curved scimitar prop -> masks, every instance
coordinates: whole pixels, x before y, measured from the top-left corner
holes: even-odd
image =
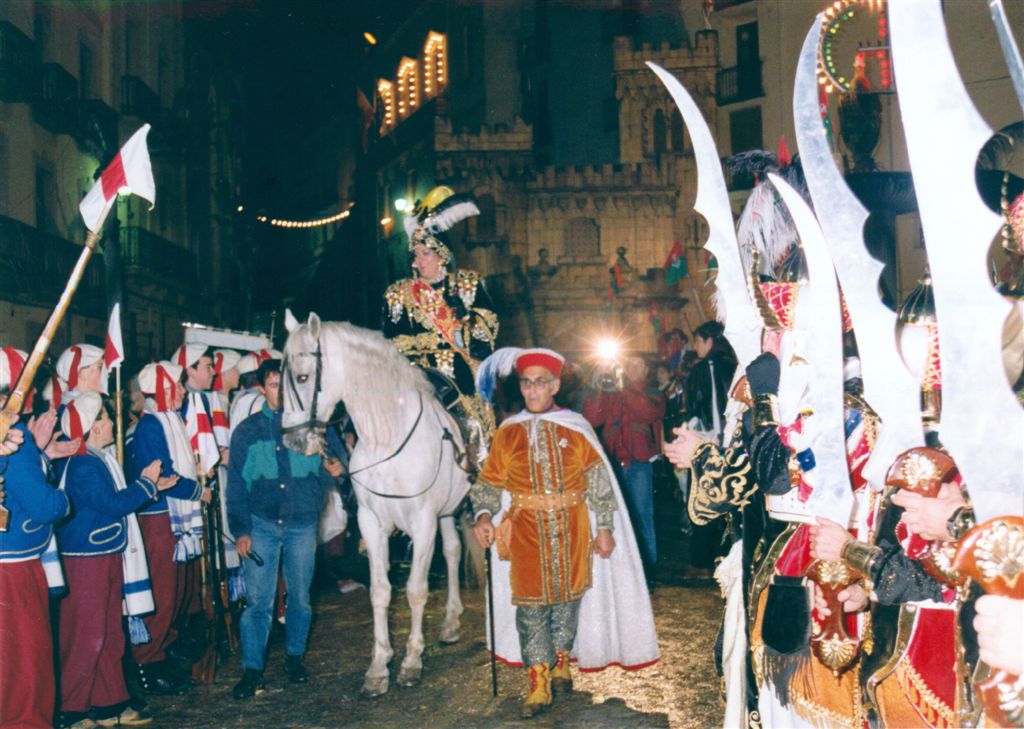
[[[867,251],[864,240],[864,226],[869,214],[850,190],[835,163],[826,135],[819,109],[818,85],[816,80],[817,48],[823,15],[819,14],[804,42],[798,63],[794,93],[794,114],[800,158],[815,210],[820,211],[819,222],[840,282],[855,330],[861,364],[865,398],[883,422],[864,474],[875,487],[881,488],[889,466],[901,452],[924,444],[920,415],[919,384],[906,368],[899,355],[896,342],[896,316],[879,298],[879,279],[884,266]]]
[[[993,20],[1015,92],[1022,109],[1024,111],[1024,64],[1019,49],[1008,20],[1002,0],[989,0],[990,13]]]
[[[798,304],[800,313],[797,325],[806,331],[806,348],[804,352],[813,373],[809,379],[808,403],[813,412],[815,438],[811,444],[815,459],[816,482],[808,503],[811,513],[829,518],[843,525],[848,523],[853,503],[847,462],[844,429],[842,318],[838,288],[833,264],[819,224],[810,208],[801,196],[779,176],[769,172],[768,177],[786,204],[798,232],[806,261],[810,285],[802,290]]]
[[[980,199],[974,179],[977,155],[992,133],[971,102],[955,64],[948,41],[940,0],[904,0],[888,4],[895,75],[899,84],[899,104],[918,201],[932,279],[938,324],[942,388],[941,438],[965,480],[979,522],[996,516],[1024,514],[1024,413],[1014,397],[1005,375],[1001,355],[1003,329],[1011,305],[995,292],[988,274],[988,249],[1002,222]]]
[[[745,369],[746,365],[760,353],[761,323],[748,293],[735,232],[735,227],[719,156],[709,128],[696,104],[677,78],[656,64],[646,63],[666,87],[680,111],[693,144],[698,175],[697,193],[694,209],[706,219],[710,233],[705,248],[717,259],[718,269],[715,283],[725,307],[725,334],[736,353],[740,368]]]

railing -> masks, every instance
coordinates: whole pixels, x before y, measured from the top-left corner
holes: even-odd
[[[5,298],[51,308],[56,303],[81,252],[82,247],[58,236],[41,233],[38,229],[6,216],[0,216],[0,290]],[[99,312],[104,311],[103,264],[102,257],[88,264],[73,303],[75,309]]]
[[[0,26],[0,101],[9,102],[19,102],[28,101],[32,95],[34,76],[34,69],[36,64],[34,42],[9,21],[1,21]]]
[[[123,114],[138,117],[151,123],[159,121],[160,111],[160,103],[158,95],[139,77],[131,75],[125,75],[122,79],[122,101],[121,110]]]
[[[193,253],[145,229],[133,225],[120,228],[120,239],[123,263],[126,273],[138,273],[153,277],[162,278],[178,286],[185,291],[191,291],[194,287],[196,276],[196,260]]]
[[[118,115],[116,111],[101,100],[97,99],[82,100],[79,105],[79,112],[80,118],[79,127],[81,138],[95,146],[101,161],[113,156],[119,147],[118,128]]]
[[[722,69],[717,74],[717,104],[722,105],[736,103],[764,96],[762,81],[762,63],[759,59],[755,64],[749,64]]]
[[[78,132],[79,112],[77,101],[78,91],[78,82],[62,65],[55,63],[44,63],[39,66],[39,82],[38,91],[33,109],[34,119],[43,127],[56,134],[72,134]]]

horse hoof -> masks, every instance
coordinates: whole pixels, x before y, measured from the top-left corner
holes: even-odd
[[[364,697],[371,698],[382,696],[388,692],[389,684],[389,680],[388,676],[369,678],[368,676],[365,680],[361,692]]]
[[[442,631],[438,642],[443,646],[451,645],[457,643],[461,637],[458,629],[454,629],[452,630],[448,630]]]
[[[421,679],[422,668],[403,668],[400,672],[397,681],[398,685],[405,687],[412,687],[418,685]]]

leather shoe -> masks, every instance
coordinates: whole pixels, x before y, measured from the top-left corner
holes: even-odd
[[[285,668],[287,674],[290,682],[295,684],[306,683],[309,678],[308,670],[303,666],[303,656],[298,656],[286,655]]]
[[[232,693],[234,699],[239,700],[248,699],[263,692],[265,687],[262,671],[254,669],[245,669],[242,678],[234,687]]]

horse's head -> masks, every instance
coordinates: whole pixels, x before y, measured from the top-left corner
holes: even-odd
[[[321,342],[321,321],[315,313],[310,313],[306,324],[300,324],[288,309],[284,320],[289,334],[284,350],[284,362],[281,378],[281,388],[283,405],[282,426],[285,445],[292,450],[308,454],[318,453],[323,448],[326,425],[337,400],[325,395],[323,384],[324,369]]]

